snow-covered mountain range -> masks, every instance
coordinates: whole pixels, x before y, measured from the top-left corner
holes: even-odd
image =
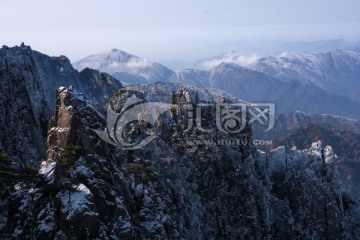
[[[298,80],[305,83],[313,84],[335,94],[347,97],[360,102],[360,96],[359,92],[360,86],[360,53],[356,51],[335,50],[325,53],[307,53],[283,52],[275,56],[271,56],[261,57],[256,54],[246,55],[234,52],[224,54],[211,58],[200,61],[197,64],[200,69],[204,69],[210,71],[222,63],[231,63],[257,71],[261,72],[278,80],[287,81]]]
[[[196,62],[196,68],[181,69],[174,71],[160,64],[147,59],[138,57],[119,50],[114,49],[109,51],[92,55],[74,63],[74,67],[79,70],[87,67],[110,73],[126,85],[136,84],[151,83],[158,81],[181,83],[185,85],[198,85],[214,87],[230,93],[237,97],[248,101],[273,102],[277,104],[277,111],[282,112],[302,111],[308,113],[323,113],[360,119],[360,114],[357,110],[360,106],[360,53],[355,50],[334,50],[327,53],[284,52],[271,56],[261,56],[257,54],[251,54],[245,55],[240,53],[232,52]]]

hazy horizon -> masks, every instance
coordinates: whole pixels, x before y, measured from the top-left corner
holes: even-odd
[[[18,0],[0,0],[0,5],[3,12],[0,17],[0,25],[1,45],[13,46],[24,42],[34,49],[53,56],[66,55],[73,62],[92,54],[116,48],[138,56],[162,62],[168,60],[179,59],[190,62],[232,50],[231,43],[244,44],[239,48],[251,49],[251,44],[255,49],[264,42],[278,42],[317,41],[331,39],[343,39],[353,42],[360,41],[360,31],[356,30],[360,24],[360,16],[357,11],[360,7],[360,2],[353,0],[345,2],[337,0],[313,2],[309,0],[296,2],[290,2],[283,0],[272,1],[271,5],[264,1],[236,0],[199,2],[189,1],[165,1],[157,0],[150,3],[144,0],[131,2],[109,0],[100,2],[94,0],[86,1],[82,0],[74,1],[54,1],[36,0],[32,1]]]

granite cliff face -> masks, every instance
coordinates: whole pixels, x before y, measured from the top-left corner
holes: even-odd
[[[226,146],[215,148],[203,146],[185,146],[180,144],[183,125],[188,121],[180,122],[188,109],[178,104],[161,118],[161,128],[164,132],[161,138],[139,150],[127,151],[118,149],[111,154],[110,148],[103,143],[91,129],[101,129],[104,120],[73,95],[75,93],[67,89],[61,89],[58,94],[59,104],[51,121],[49,135],[49,159],[47,165],[55,161],[54,180],[60,187],[67,177],[61,161],[62,157],[68,146],[80,146],[81,152],[74,164],[67,171],[72,174],[71,183],[82,184],[88,188],[95,201],[96,211],[88,215],[97,216],[98,225],[87,226],[85,232],[96,229],[91,238],[102,236],[121,238],[129,237],[143,239],[162,238],[169,239],[182,237],[189,238],[227,237],[265,236],[269,232],[266,211],[267,188],[258,161],[252,157],[254,150],[251,145],[239,146]],[[149,87],[148,91],[139,91],[140,89],[125,89],[118,92],[112,100],[113,109],[122,109],[125,100],[135,94],[147,101],[159,101],[168,95],[155,95],[149,94],[153,88],[170,89],[160,83]],[[242,197],[241,192],[245,193],[247,200],[235,205]],[[75,218],[68,223],[74,227],[79,225]],[[244,212],[252,216],[254,220],[246,220]],[[69,237],[67,229],[61,229],[62,233]],[[171,89],[181,91],[176,85],[171,85]],[[215,133],[220,137],[230,139],[223,134]],[[245,177],[250,175],[255,178],[250,181]],[[256,209],[251,209],[252,204],[259,205]],[[214,113],[207,111],[209,119]],[[109,223],[113,231],[109,236]],[[83,123],[94,120],[92,125]],[[250,137],[245,131],[241,136]],[[210,93],[207,100],[214,99]],[[249,189],[258,189],[254,193]],[[85,235],[77,235],[73,235],[79,238]],[[170,124],[177,119],[177,124]],[[188,134],[197,135],[196,131]],[[244,181],[238,181],[243,176]],[[65,215],[61,222],[68,217]]]
[[[203,146],[186,146],[175,143],[181,141],[183,118],[188,109],[176,103],[173,109],[161,118],[162,129],[170,131],[160,138],[142,149],[130,151],[112,147],[102,141],[92,129],[105,129],[105,119],[74,90],[62,88],[57,91],[57,106],[51,121],[48,136],[48,161],[42,163],[40,171],[42,177],[29,192],[26,186],[9,196],[14,205],[13,219],[8,223],[6,233],[13,237],[23,237],[28,235],[45,238],[62,237],[68,239],[122,238],[143,239],[163,238],[167,239],[180,238],[231,238],[253,236],[260,238],[269,234],[269,223],[266,207],[268,192],[266,177],[260,168],[259,162],[253,156],[255,149],[248,142],[242,146],[223,146],[214,148]],[[137,89],[126,89],[118,92],[112,100],[114,110],[124,107],[123,100],[134,93],[142,95],[145,101],[157,96],[151,94],[147,95]],[[222,138],[251,137],[248,127],[240,135],[229,137],[218,132],[211,134]],[[31,205],[33,209],[31,215],[32,221],[25,221],[30,217],[30,213],[25,212]],[[206,117],[211,118],[214,113],[208,109]],[[148,89],[161,87],[158,83]],[[209,100],[215,98],[208,92]],[[176,89],[177,85],[172,85],[170,89]],[[197,135],[196,129],[190,135]],[[179,121],[175,125],[169,123]]]
[[[50,123],[48,138],[48,162],[42,166],[43,169],[51,166],[55,166],[51,175],[53,179],[46,183],[52,188],[57,189],[54,208],[55,226],[47,233],[48,238],[52,236],[81,239],[93,239],[97,237],[111,237],[109,231],[119,237],[136,239],[139,233],[133,230],[137,224],[132,222],[137,220],[133,215],[134,203],[126,186],[123,175],[112,152],[112,148],[100,139],[92,129],[98,129],[106,126],[104,117],[83,99],[75,90],[60,88],[57,94],[57,106]]]
[[[68,59],[64,56],[56,57],[51,57],[32,50],[29,46],[22,45],[11,48],[5,46],[0,49],[0,77],[1,81],[0,88],[0,150],[13,158],[18,166],[24,166],[27,164],[38,166],[40,162],[46,158],[46,134],[51,114],[54,108],[56,100],[56,90],[61,86],[74,86],[83,93],[87,100],[100,109],[104,108],[109,100],[116,90],[122,87],[121,83],[105,73],[99,73],[97,70],[85,69],[80,73],[73,69]]]
[[[269,193],[265,174],[261,168],[258,159],[254,157],[255,151],[254,147],[250,144],[251,132],[250,126],[246,127],[241,133],[230,135],[218,131],[213,121],[215,117],[215,108],[205,108],[202,113],[203,127],[214,130],[212,133],[204,133],[195,128],[184,133],[188,123],[189,109],[187,103],[195,103],[197,98],[199,103],[217,102],[221,95],[215,90],[211,91],[204,89],[183,89],[179,85],[159,82],[151,85],[128,87],[119,91],[110,102],[115,109],[122,109],[124,100],[134,94],[148,102],[162,102],[175,104],[170,111],[162,115],[157,124],[160,137],[143,148],[129,152],[119,152],[126,169],[130,191],[134,194],[134,198],[138,208],[142,230],[142,239],[151,239],[157,237],[171,239],[175,238],[198,239],[216,238],[220,239],[233,238],[261,238],[269,234],[270,226],[268,214],[266,210]],[[201,140],[221,139],[234,142],[239,139],[245,140],[243,145],[205,145],[189,144],[190,139]],[[143,168],[149,169],[143,178]],[[224,101],[232,102],[227,97]]]
[[[50,115],[48,101],[45,100],[45,95],[43,89],[43,83],[40,79],[39,73],[33,53],[30,47],[24,46],[11,48],[4,47],[0,49],[0,77],[1,81],[0,88],[0,151],[4,152],[13,157],[18,166],[29,164],[34,164],[46,156],[46,135],[48,122]]]
[[[140,149],[131,150],[109,145],[100,139],[93,129],[101,130],[107,127],[104,117],[88,103],[74,89],[60,88],[57,92],[57,102],[48,133],[48,160],[42,163],[38,176],[31,181],[17,183],[16,188],[8,191],[3,197],[0,203],[3,207],[0,215],[7,223],[0,226],[0,233],[4,238],[77,239],[177,239],[257,239],[272,238],[276,239],[293,238],[335,239],[339,237],[355,240],[358,236],[356,225],[359,209],[355,199],[341,186],[335,165],[336,156],[328,145],[324,149],[317,142],[307,151],[291,150],[288,154],[284,148],[279,148],[268,154],[257,152],[251,142],[252,135],[250,126],[246,126],[242,132],[230,135],[216,130],[213,121],[214,113],[211,108],[202,109],[203,125],[214,132],[203,132],[196,128],[184,132],[189,120],[189,103],[196,99],[200,102],[217,101],[220,91],[204,89],[185,89],[175,84],[157,83],[155,84],[129,87],[119,90],[109,103],[113,112],[121,112],[126,106],[126,101],[134,95],[145,103],[170,101],[172,107],[159,118],[154,130],[160,137]],[[140,119],[130,124],[126,134],[135,141],[151,132],[147,125]],[[204,144],[204,142],[191,143],[183,139],[221,139],[233,143],[241,137],[242,144]],[[220,100],[230,103],[235,100],[225,97]]]

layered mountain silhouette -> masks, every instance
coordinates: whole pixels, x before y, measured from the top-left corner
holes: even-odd
[[[112,50],[93,55],[74,63],[75,67],[80,70],[86,66],[110,73],[125,84],[135,84],[152,83],[157,81],[176,82],[184,84],[208,86],[220,89],[230,93],[237,97],[247,101],[270,102],[277,104],[277,111],[281,113],[288,113],[294,111],[302,111],[309,114],[322,113],[360,119],[360,114],[357,110],[360,106],[360,54],[355,50],[336,50],[325,53],[304,53],[284,52],[275,56],[261,57],[257,55],[244,55],[232,52],[196,62],[199,69],[192,68],[173,71],[160,64],[141,58],[132,55],[119,50]]]

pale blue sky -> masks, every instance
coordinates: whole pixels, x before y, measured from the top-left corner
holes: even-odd
[[[77,60],[90,54],[116,48],[144,57],[157,60],[172,59],[182,59],[190,61],[213,55],[208,46],[234,41],[244,41],[248,42],[274,40],[296,41],[301,40],[309,41],[336,38],[342,38],[352,41],[360,41],[360,0],[354,0],[210,0],[206,1],[186,0],[136,0],[132,1],[110,0],[57,0],[0,0],[0,44],[9,46],[18,45],[23,41],[34,49],[50,55],[66,55],[73,61]]]

